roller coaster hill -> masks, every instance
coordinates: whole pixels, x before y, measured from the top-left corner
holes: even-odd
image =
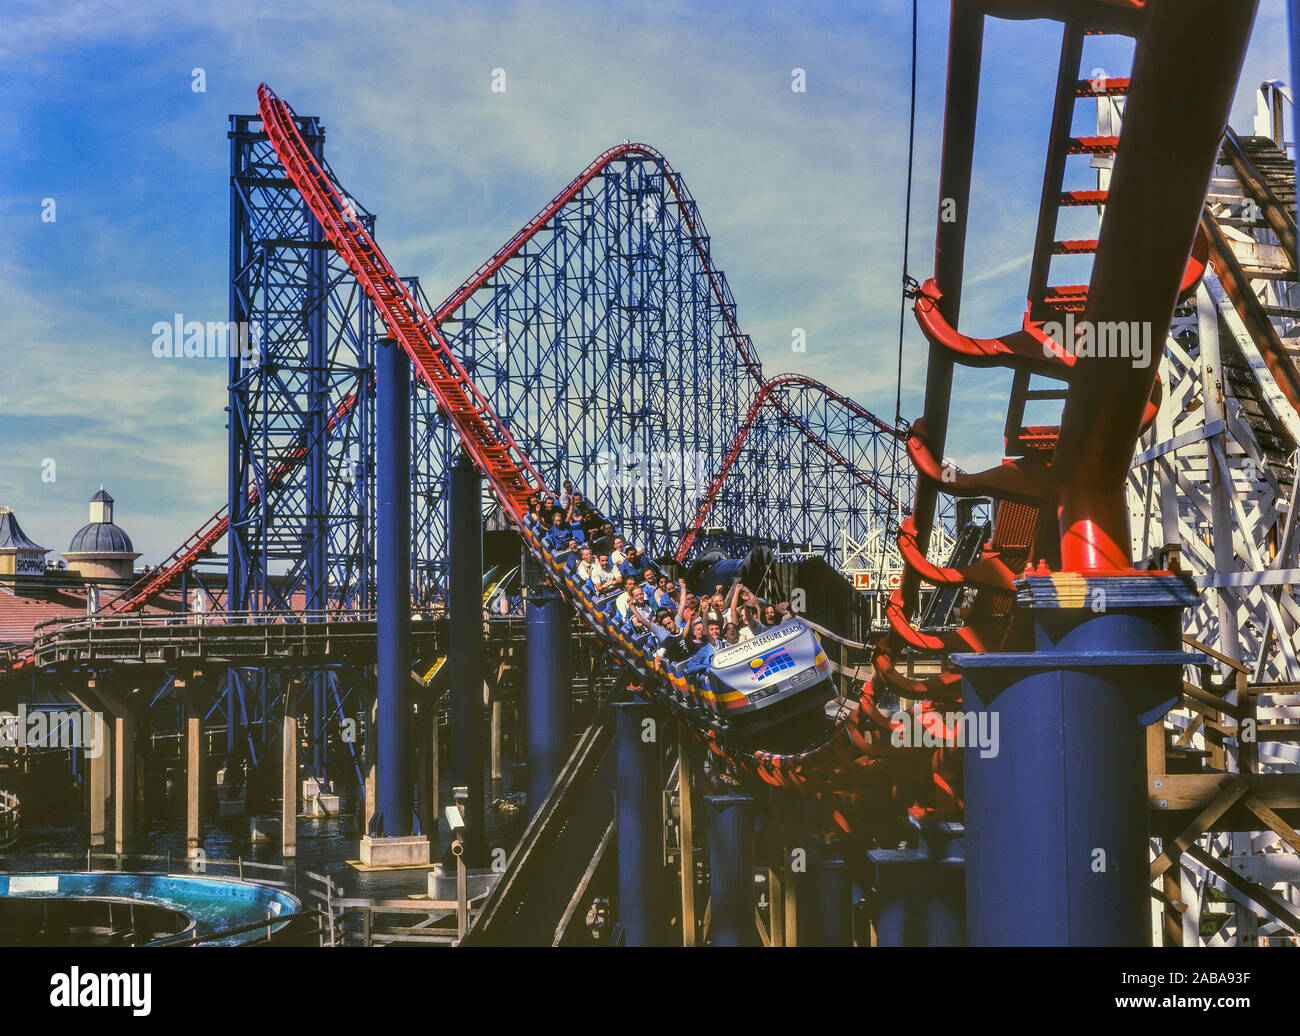
[[[598,156],[439,306],[393,268],[377,242],[375,217],[346,191],[324,156],[324,129],[261,85],[258,115],[231,117],[231,318],[263,327],[260,361],[230,360],[229,503],[162,565],[87,621],[45,627],[3,678],[7,687],[76,682],[79,701],[147,723],[145,680],[181,700],[191,732],[216,715],[227,730],[227,765],[257,770],[273,754],[262,717],[284,718],[284,745],[307,717],[301,750],[283,750],[287,855],[299,774],[347,779],[364,792],[363,862],[426,863],[439,818],[417,786],[412,744],[445,693],[459,814],[451,846],[463,866],[485,869],[483,699],[513,687],[525,701],[529,822],[502,871],[485,880],[462,944],[580,942],[581,915],[606,903],[621,944],[1123,945],[1282,942],[1300,939],[1300,767],[1294,515],[1300,411],[1292,99],[1281,83],[1262,85],[1253,137],[1226,128],[1257,5],[1189,0],[952,0],[933,276],[903,285],[929,349],[923,414],[890,422],[805,375],[764,373],[684,180],[654,148],[629,141]],[[1022,326],[990,339],[959,331],[985,24],[990,18],[1060,22],[1062,42]],[[673,662],[649,623],[577,573],[573,553],[528,515],[568,477],[592,498],[600,517],[700,596],[741,583],[793,613],[747,641]],[[956,367],[999,367],[1011,372],[1002,464],[970,473],[945,456]],[[1169,328],[1150,365],[1080,347],[1062,328]],[[604,478],[610,456],[706,457],[710,482]],[[215,605],[200,623],[159,626],[140,610],[175,587],[202,587]],[[568,703],[579,642],[600,701],[578,731]],[[1130,49],[1129,75],[1085,75],[1099,39]],[[337,736],[349,715],[363,717],[363,744]],[[491,654],[520,628],[520,652]],[[1054,283],[1064,264],[1087,282]],[[1054,424],[1026,419],[1059,406]]]

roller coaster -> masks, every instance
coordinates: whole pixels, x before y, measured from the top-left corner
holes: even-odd
[[[557,562],[536,531],[524,520],[532,498],[537,492],[556,497],[450,348],[436,319],[424,313],[357,216],[355,205],[310,152],[293,110],[264,84],[258,90],[263,124],[283,166],[334,246],[372,299],[393,338],[402,346],[506,514],[514,523],[536,561],[548,570],[567,601],[637,679],[642,679],[656,699],[679,716],[713,751],[725,757],[737,771],[778,786],[798,788],[809,794],[856,800],[866,787],[882,788],[881,778],[868,774],[880,751],[861,754],[867,744],[856,731],[862,721],[855,716],[832,727],[832,734],[807,750],[787,754],[728,746],[713,727],[700,721],[700,711],[683,708],[682,677],[657,671],[644,647],[631,640]],[[603,154],[442,306],[440,312],[451,313],[570,198],[612,161],[630,155],[645,155],[666,166],[652,148],[628,144]],[[730,307],[722,306],[745,371],[757,377],[760,371],[736,329]],[[834,814],[847,831],[844,812],[835,807]],[[696,694],[696,704],[707,710],[711,704]],[[720,302],[724,297],[714,279],[714,290]]]
[[[1048,613],[1102,603],[1108,637],[1150,681],[1212,707],[1171,749],[1207,738],[1246,772],[1261,762],[1221,720],[1237,708],[1164,619],[1147,621],[1142,610],[1194,608],[1187,626],[1193,647],[1254,677],[1299,680],[1300,612],[1284,587],[1295,552],[1293,451],[1300,445],[1300,380],[1286,342],[1294,333],[1295,181],[1260,140],[1223,132],[1254,8],[1109,0],[954,0],[939,193],[961,216],[937,221],[934,276],[904,285],[930,353],[923,413],[913,423],[884,421],[847,396],[800,373],[764,374],[684,180],[653,147],[630,141],[600,154],[436,308],[383,254],[370,215],[323,160],[321,127],[261,84],[256,117],[238,117],[231,137],[247,178],[243,204],[310,241],[311,279],[279,283],[327,285],[338,330],[309,326],[300,382],[286,388],[232,360],[231,500],[162,564],[101,609],[104,616],[137,612],[197,572],[222,538],[229,540],[223,606],[232,613],[279,607],[297,589],[311,614],[346,614],[372,595],[374,501],[335,498],[343,469],[374,454],[373,378],[364,353],[379,337],[401,349],[427,396],[411,419],[412,565],[418,596],[445,601],[448,532],[437,520],[451,457],[460,449],[487,484],[490,520],[515,531],[548,585],[620,666],[629,692],[660,707],[708,749],[726,782],[791,792],[814,803],[823,835],[870,833],[883,814],[931,825],[965,818],[1012,837],[990,819],[990,771],[975,767],[944,720],[999,696],[974,685],[996,666],[1054,667],[1094,679],[1104,650]],[[710,521],[760,542],[806,545],[836,561],[833,531],[894,534],[902,573],[883,610],[887,628],[871,639],[871,676],[837,692],[824,629],[796,617],[744,645],[721,649],[705,672],[657,658],[655,644],[583,583],[528,518],[529,506],[573,469],[595,482],[615,428],[640,432],[639,452],[699,450],[715,462],[708,484],[647,488],[610,479],[594,497],[603,517],[664,563],[697,558]],[[1010,333],[982,339],[959,330],[984,18],[1061,20],[1063,33],[1023,323]],[[1012,376],[1000,466],[968,473],[945,456],[955,366],[1004,368]],[[232,231],[233,316],[266,315],[271,341],[303,338],[300,306],[279,302],[265,285],[276,260]],[[1073,329],[1119,325],[1171,331],[1162,360],[1089,353]],[[1132,687],[1097,706],[1096,729],[1116,733],[1119,779],[1145,780],[1130,757],[1141,748]],[[1187,514],[1188,449],[1202,448],[1211,468],[1203,515],[1238,527],[1226,550]],[[1088,75],[1087,40],[1100,34],[1135,41],[1130,75]],[[1241,375],[1229,389],[1210,380],[1220,320],[1230,333],[1221,350]],[[956,519],[960,499],[990,502],[991,532]],[[1053,284],[1053,261],[1089,262],[1087,283]],[[939,592],[959,623],[932,622],[923,608],[922,587]],[[899,746],[897,734],[915,721],[942,747]],[[1063,228],[1082,211],[1098,217],[1097,237],[1069,237]],[[691,413],[701,408],[735,417],[688,435]],[[1240,216],[1222,196],[1229,168],[1251,212]],[[768,657],[780,640],[794,672],[769,675]],[[1080,105],[1096,105],[1097,135],[1078,132]],[[1057,423],[1028,423],[1028,411],[1060,404]],[[1131,824],[1120,838],[1135,853],[1146,849]],[[1192,54],[1203,73],[1190,84],[1181,73]],[[289,567],[277,589],[267,577],[276,560]],[[1214,607],[1194,595],[1195,581],[1217,593]],[[931,673],[908,675],[915,659],[934,660]],[[603,393],[621,410],[590,413]],[[997,921],[984,920],[980,937],[997,941]],[[745,711],[783,720],[744,724]],[[1243,266],[1243,246],[1264,257]],[[1277,773],[1293,762],[1274,751]],[[686,350],[707,363],[675,361]]]

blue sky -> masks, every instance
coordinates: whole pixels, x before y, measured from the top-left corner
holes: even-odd
[[[161,559],[224,502],[224,362],[167,363],[151,355],[152,325],[178,312],[202,321],[226,318],[228,113],[255,111],[257,82],[265,80],[300,112],[322,116],[332,164],[347,188],[378,216],[378,239],[400,272],[420,275],[431,298],[441,299],[599,152],[627,137],[657,146],[686,178],[712,234],[712,247],[767,371],[804,370],[892,420],[907,137],[909,3],[476,3],[263,4],[232,0],[198,11],[159,4],[9,2],[0,49],[1,214],[7,245],[0,260],[0,503],[13,505],[30,536],[58,551],[86,519],[87,499],[102,481],[118,500],[118,516],[148,563]],[[989,21],[962,325],[974,334],[999,334],[1018,326],[1023,306],[1059,41],[1055,24]],[[942,0],[921,0],[917,137],[910,266],[919,280],[931,273],[948,7]],[[1005,375],[959,371],[951,454],[966,468],[996,462],[1006,399]],[[1259,81],[1288,75],[1283,0],[1262,0],[1232,120],[1248,128]],[[920,413],[926,349],[908,314],[903,414]],[[1125,72],[1127,56],[1102,41],[1091,57],[1108,72]],[[793,327],[807,330],[807,353],[790,353]],[[506,69],[506,92],[491,92],[492,69]],[[789,89],[795,67],[806,71],[807,93]],[[56,223],[40,220],[46,197],[56,199]],[[41,481],[44,459],[56,461],[57,481]],[[195,67],[204,69],[206,93],[190,89]]]

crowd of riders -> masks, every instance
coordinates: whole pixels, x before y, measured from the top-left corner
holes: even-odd
[[[530,499],[526,523],[539,537],[553,559],[621,633],[640,645],[657,663],[666,662],[689,679],[706,672],[716,650],[741,642],[786,620],[789,606],[763,600],[737,580],[729,590],[715,584],[712,594],[692,594],[684,581],[670,576],[649,556],[630,543],[574,487],[572,481],[564,481],[564,492],[555,499],[540,491]]]

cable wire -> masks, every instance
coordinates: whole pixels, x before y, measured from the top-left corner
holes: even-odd
[[[907,301],[916,295],[917,283],[910,275],[908,266],[910,233],[910,213],[912,197],[917,88],[918,0],[912,0],[909,127],[901,286],[899,307],[896,384],[895,429],[903,429],[901,398]],[[877,591],[885,591],[886,544],[882,541],[877,579]],[[890,475],[889,497],[896,500],[895,487],[900,459],[896,457]],[[882,532],[885,539],[897,532],[893,526],[898,517],[891,512]]]

